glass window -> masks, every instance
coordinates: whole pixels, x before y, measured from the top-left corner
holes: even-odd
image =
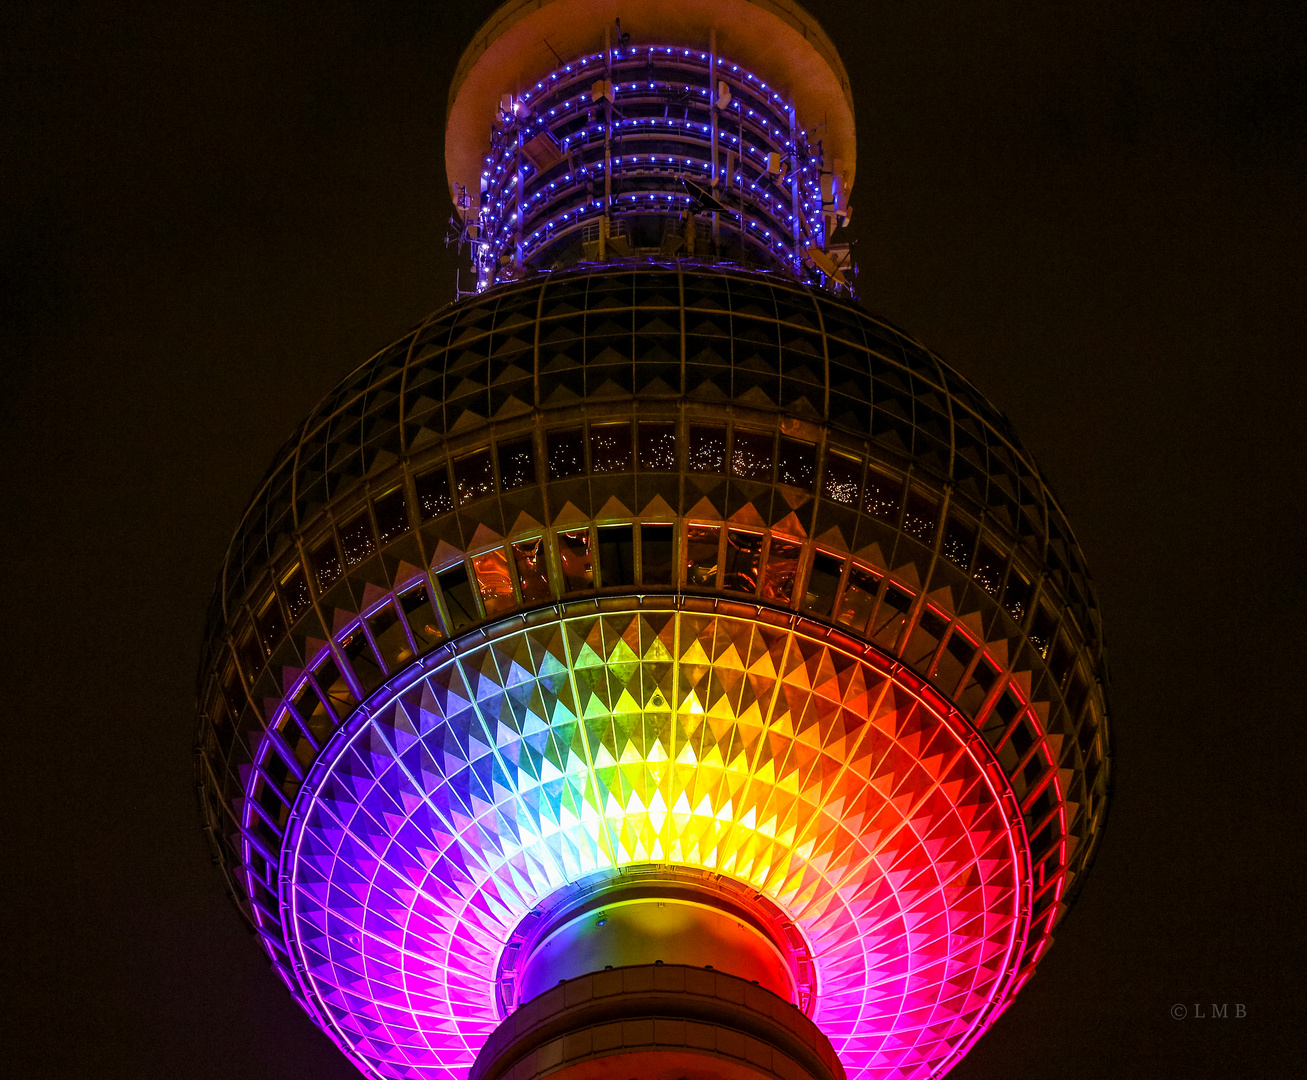
[[[339,578],[342,572],[342,568],[333,537],[329,532],[310,553],[319,591],[325,590]]]
[[[357,703],[351,687],[342,674],[331,653],[327,653],[314,671],[315,680],[324,698],[337,717],[345,718]]]
[[[599,561],[600,582],[605,588],[635,584],[633,526],[602,527],[598,531]]]
[[[407,620],[411,633],[419,651],[436,644],[443,636],[427,586],[423,584],[408,590],[399,596],[401,607]]]
[[[291,572],[282,582],[282,595],[285,601],[292,623],[294,622],[311,607],[311,600],[307,584],[302,567],[297,564]]]
[[[863,511],[880,519],[892,523],[897,520],[899,506],[902,500],[903,486],[901,481],[886,475],[875,469],[868,468],[863,499]]]
[[[1065,633],[1059,633],[1056,638],[1056,643],[1049,664],[1049,668],[1056,683],[1060,686],[1070,669],[1073,662],[1074,651]]]
[[[270,651],[275,649],[286,633],[285,623],[281,609],[275,596],[271,596],[259,618],[259,627],[263,640]]]
[[[1003,593],[1002,605],[1012,618],[1019,623],[1023,620],[1029,600],[1031,588],[1030,583],[1022,573],[1014,566],[1010,572]]]
[[[937,522],[938,503],[922,489],[913,488],[908,495],[903,522],[903,530],[923,543],[929,544],[933,538]]]
[[[642,525],[641,530],[641,582],[645,585],[675,586],[677,582],[673,547],[674,530],[672,525]]]
[[[536,483],[537,477],[534,451],[531,438],[526,437],[498,445],[498,459],[502,489],[507,491]]]
[[[503,549],[497,549],[472,558],[473,566],[483,606],[488,616],[492,616],[514,608],[516,604],[506,555]]]
[[[687,464],[688,471],[715,473],[724,473],[726,461],[726,436],[724,428],[716,427],[692,426],[689,431],[689,450]]]
[[[968,568],[976,536],[975,528],[949,514],[946,523],[942,551],[945,557],[963,570]]]
[[[336,717],[327,707],[312,684],[306,680],[304,685],[294,699],[292,703],[301,720],[302,725],[319,747],[326,742],[337,723]],[[319,678],[324,673],[319,669]]]
[[[767,481],[771,480],[772,470],[773,440],[771,433],[752,432],[735,429],[731,459],[731,473],[736,476],[748,479]]]
[[[419,511],[424,521],[449,512],[454,509],[446,467],[442,464],[431,471],[415,478],[415,487]]]
[[[367,618],[368,627],[378,652],[390,671],[395,671],[406,661],[412,657],[413,651],[406,635],[403,623],[393,605],[387,603]]]
[[[587,590],[594,587],[593,563],[591,551],[589,529],[558,534],[560,559],[563,574],[565,591]]]
[[[1032,626],[1029,632],[1029,639],[1042,656],[1047,657],[1056,627],[1056,620],[1045,606],[1041,604],[1037,612]]]
[[[837,453],[827,453],[822,484],[822,494],[833,501],[848,506],[857,506],[862,471],[861,462]]]
[[[936,651],[940,641],[947,629],[949,623],[932,609],[927,606],[923,611],[909,638],[903,654],[905,660],[914,668],[924,673]]]
[[[982,542],[977,553],[972,573],[974,579],[991,597],[998,598],[1002,579],[1002,573],[1005,560],[989,545]]]
[[[365,560],[375,549],[375,543],[372,534],[371,524],[366,509],[340,528],[341,546],[347,565],[353,567]]]
[[[584,439],[580,428],[548,432],[547,440],[547,461],[550,480],[582,475],[585,471]]]
[[[871,635],[876,642],[887,648],[892,648],[896,642],[913,599],[913,595],[895,584],[891,583],[886,586],[884,597],[876,613],[871,629]]]
[[[437,575],[437,581],[443,594],[452,629],[456,631],[476,621],[479,617],[466,567],[462,564],[457,565]]]
[[[677,470],[676,451],[675,424],[669,423],[640,422],[638,426],[638,456],[639,466],[642,470],[671,472]]]
[[[460,504],[465,504],[476,499],[492,493],[494,489],[493,471],[490,452],[488,448],[455,460],[454,467],[457,493]]]
[[[386,544],[404,534],[409,529],[403,489],[397,488],[376,499],[374,509],[381,542]]]
[[[366,636],[360,628],[340,642],[342,650],[355,676],[365,693],[379,685],[383,677],[383,671]]]
[[[719,558],[720,527],[691,525],[687,527],[686,584],[690,586],[705,587],[712,587],[716,586]]]
[[[848,580],[841,596],[836,614],[837,621],[856,630],[865,631],[875,605],[876,593],[881,578],[876,573],[855,563],[850,569]]]
[[[542,537],[513,544],[513,551],[523,602],[528,604],[548,601],[553,598],[548,576],[547,553]]]
[[[811,491],[814,485],[816,472],[816,447],[812,444],[799,442],[782,436],[779,441],[777,481],[781,483]]]
[[[763,535],[732,529],[728,531],[725,557],[725,572],[722,586],[729,590],[756,594],[762,551]]]
[[[773,537],[770,542],[762,589],[762,599],[788,607],[791,602],[802,549],[801,545]]]
[[[823,552],[817,552],[814,557],[803,605],[805,610],[824,616],[829,616],[832,611],[843,567],[843,559]]]
[[[627,472],[632,470],[632,445],[630,424],[596,425],[590,428],[592,469],[594,473]]]

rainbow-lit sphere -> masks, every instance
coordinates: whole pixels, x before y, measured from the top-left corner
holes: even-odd
[[[1009,426],[968,382],[913,340],[848,301],[781,277],[668,259],[541,275],[445,307],[346,378],[295,432],[260,485],[228,553],[212,610],[201,682],[200,775],[207,826],[239,904],[295,998],[367,1075],[462,1080],[482,1043],[523,995],[504,972],[512,941],[531,912],[596,875],[666,870],[716,877],[778,911],[798,960],[789,994],[829,1038],[851,1078],[929,1077],[948,1070],[1031,976],[1092,857],[1106,811],[1109,755],[1100,619],[1083,560],[1057,503]]]

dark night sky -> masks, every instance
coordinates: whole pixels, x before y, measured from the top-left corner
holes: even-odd
[[[0,1057],[12,1077],[331,1079],[356,1075],[292,1004],[226,900],[200,834],[191,776],[193,681],[211,579],[246,499],[281,440],[340,376],[453,295],[441,131],[450,70],[490,3],[51,3],[0,8],[0,450],[3,454],[3,924]],[[859,120],[859,172],[853,200],[864,303],[910,330],[979,383],[1025,436],[1065,503],[1099,584],[1114,674],[1117,792],[1101,858],[1038,977],[953,1076],[959,1079],[1296,1076],[1303,1006],[1299,781],[1304,746],[1303,327],[1307,22],[1298,3],[810,2],[849,64]],[[1172,1020],[1173,1003],[1230,1003],[1230,1020]],[[639,2],[622,24],[639,40]]]

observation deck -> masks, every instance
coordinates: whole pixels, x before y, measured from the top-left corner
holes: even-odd
[[[638,24],[623,30],[620,5],[574,0],[509,6],[487,22],[463,57],[451,88],[446,155],[455,207],[454,234],[472,259],[477,291],[536,272],[621,260],[684,257],[772,272],[835,289],[851,289],[847,246],[831,243],[834,230],[847,221],[855,162],[852,107],[846,75],[829,40],[805,13],[779,4],[732,2],[706,9],[679,0],[631,12]]]

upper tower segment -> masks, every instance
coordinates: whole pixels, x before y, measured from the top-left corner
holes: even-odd
[[[618,0],[511,0],[490,16],[463,55],[451,83],[447,120],[446,165],[456,210],[456,233],[471,254],[477,290],[528,274],[588,263],[675,256],[769,271],[836,288],[851,288],[847,246],[832,242],[831,233],[847,221],[856,160],[853,105],[847,74],[832,42],[808,12],[782,0],[658,0],[624,7]]]

